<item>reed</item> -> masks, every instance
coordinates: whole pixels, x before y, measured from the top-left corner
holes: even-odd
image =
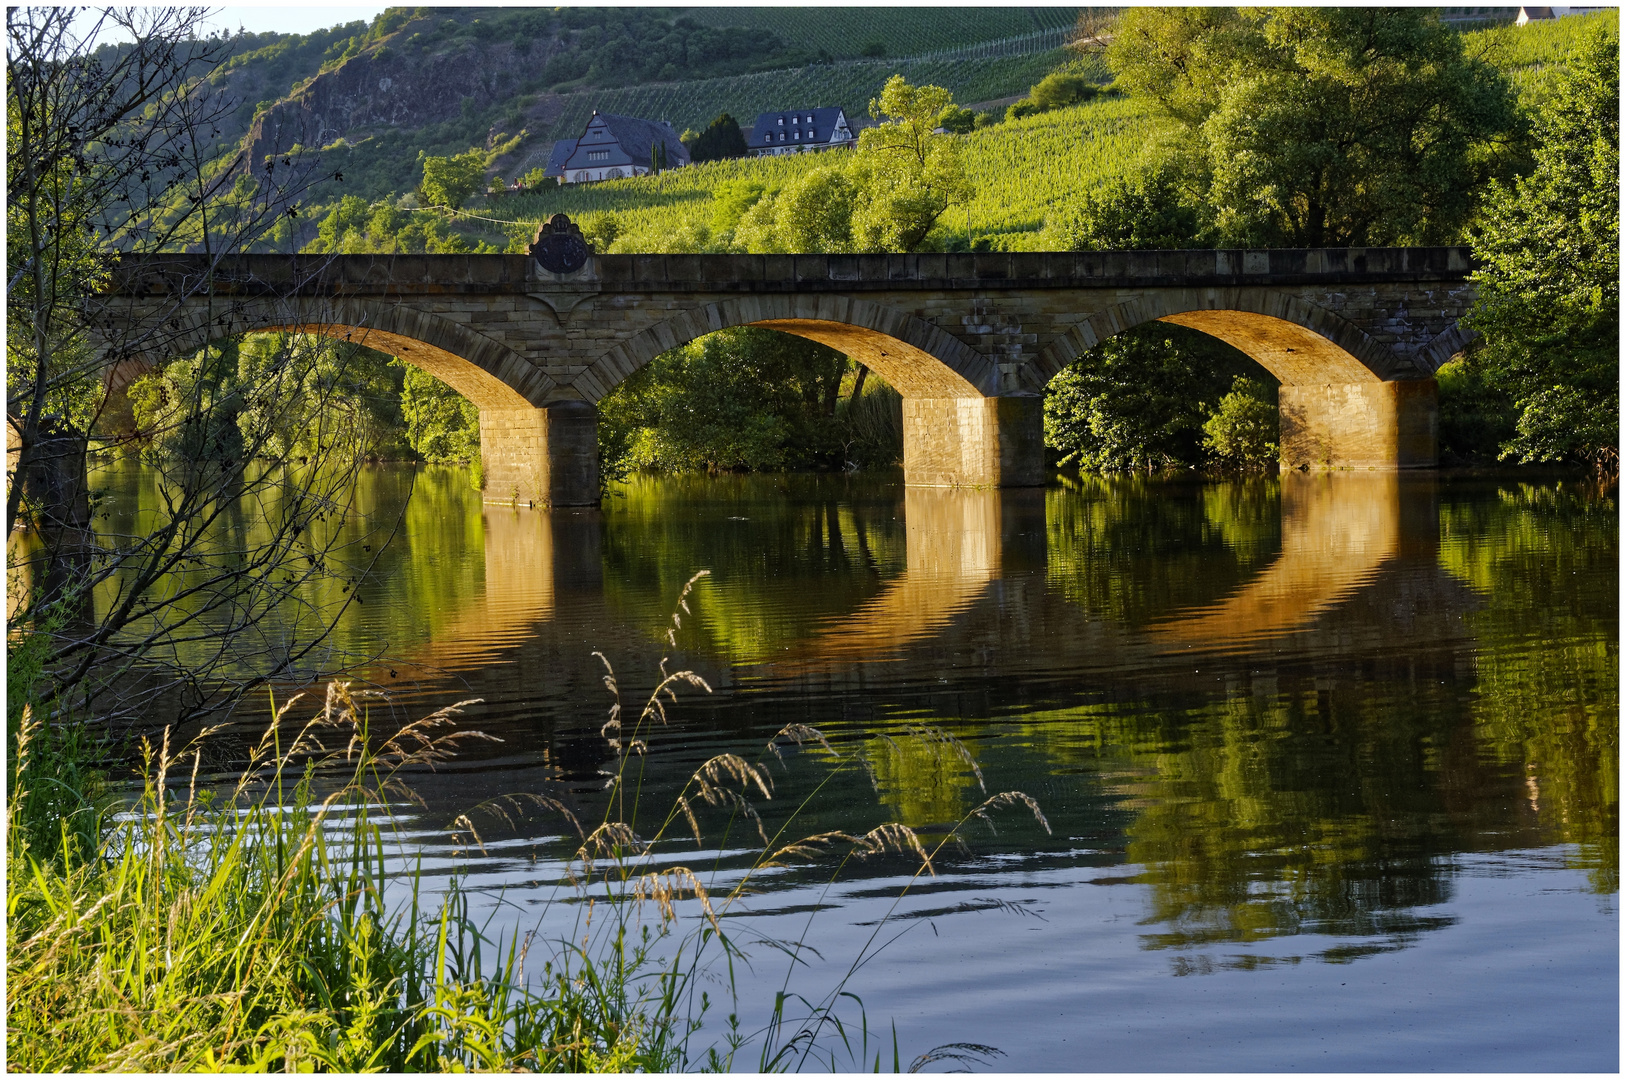
[[[884,944],[881,924],[830,995],[811,1001],[789,992],[790,974],[766,1024],[748,1032],[731,1016],[723,1035],[706,1026],[716,974],[734,993],[733,965],[748,959],[748,946],[766,944],[790,957],[793,972],[812,941],[736,940],[723,921],[764,869],[835,859],[831,882],[849,859],[901,854],[923,875],[964,824],[1003,807],[1025,807],[1048,829],[1035,802],[1016,791],[991,796],[930,848],[907,826],[891,821],[859,836],[831,831],[793,839],[797,817],[843,769],[865,766],[861,754],[842,754],[815,728],[793,723],[777,732],[754,761],[726,752],[701,764],[643,836],[639,819],[645,757],[683,689],[710,691],[699,674],[665,669],[651,694],[627,707],[610,661],[600,656],[612,704],[602,731],[616,762],[600,820],[590,825],[541,793],[519,793],[472,808],[449,827],[470,848],[481,846],[480,823],[538,812],[561,819],[581,840],[562,876],[560,894],[575,912],[570,932],[551,942],[479,920],[455,877],[437,900],[425,896],[397,823],[399,808],[415,800],[406,777],[490,736],[458,726],[464,701],[384,736],[370,728],[364,695],[335,682],[308,721],[293,723],[298,697],[280,704],[235,781],[224,786],[204,770],[210,731],[175,749],[170,730],[144,748],[140,796],[94,809],[96,828],[61,831],[59,842],[42,849],[34,785],[60,781],[60,764],[47,766],[42,728],[25,709],[14,739],[14,780],[8,800],[7,1051],[11,1069],[25,1071],[315,1070],[320,1071],[656,1071],[728,1067],[750,1046],[764,1072],[808,1066],[882,1067],[884,1046],[849,983]],[[691,841],[701,849],[711,819],[723,819],[721,845],[745,828],[750,866],[717,894],[676,854]],[[816,749],[831,766],[810,795],[770,824],[775,767],[790,743]],[[912,1062],[988,1060],[994,1048],[967,1043],[934,1048]],[[667,632],[674,645],[699,574],[684,586]],[[912,733],[969,762],[969,752],[944,732]],[[893,1035],[891,1067],[904,1067]]]

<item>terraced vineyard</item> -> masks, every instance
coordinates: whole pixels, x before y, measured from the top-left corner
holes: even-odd
[[[971,233],[1009,251],[1042,248],[1046,211],[1071,195],[1130,169],[1150,131],[1150,121],[1140,106],[1125,99],[1110,98],[977,131],[962,138],[967,170],[978,192],[971,206]],[[595,212],[616,212],[622,229],[613,251],[693,251],[712,217],[712,190],[731,180],[750,180],[775,189],[806,170],[845,160],[838,156],[816,154],[715,162],[646,177],[588,185],[572,185],[539,194],[503,197],[489,216],[518,222],[509,230],[514,238],[528,237],[538,222],[559,211],[576,218]],[[961,238],[965,235],[964,210],[955,210],[945,225]]]
[[[1071,7],[1042,8],[806,7],[709,7],[684,10],[680,13],[706,25],[771,31],[787,42],[814,50],[823,49],[836,58],[856,57],[869,42],[883,42],[890,56],[914,56],[976,43],[1016,37],[1039,31],[1065,31],[1075,24],[1080,9]]]
[[[528,153],[516,174],[545,163],[553,140],[578,136],[594,111],[666,120],[679,130],[702,127],[721,112],[728,112],[746,126],[760,113],[802,105],[818,107],[841,106],[853,120],[866,115],[868,103],[892,74],[901,74],[913,84],[934,84],[948,88],[959,102],[976,102],[1021,93],[1074,55],[1059,46],[1065,35],[1046,30],[1038,34],[909,59],[846,62],[740,76],[563,95],[546,104],[549,112],[558,109],[550,124],[534,132]],[[1098,65],[1090,72],[1105,81],[1107,72]]]
[[[1465,46],[1471,55],[1482,55],[1507,72],[1522,97],[1527,98],[1526,107],[1545,96],[1549,77],[1562,66],[1562,58],[1573,52],[1596,25],[1607,25],[1619,29],[1619,10],[1607,10],[1590,14],[1533,22],[1523,27],[1508,25],[1464,34]]]

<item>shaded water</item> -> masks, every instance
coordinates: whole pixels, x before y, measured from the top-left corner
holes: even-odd
[[[985,798],[973,767],[921,728],[944,730],[965,744],[989,793],[1017,788],[1039,801],[1053,832],[1010,810],[971,828],[899,902],[911,864],[884,859],[778,872],[736,911],[737,925],[820,948],[790,986],[811,998],[832,986],[884,916],[903,931],[853,982],[873,1024],[894,1022],[906,1052],[956,1040],[999,1045],[1013,1070],[1616,1070],[1618,1065],[1618,518],[1614,495],[1575,482],[1346,474],[1232,482],[1082,479],[1041,491],[949,492],[837,477],[636,480],[598,514],[484,508],[457,472],[382,468],[367,476],[361,499],[381,521],[412,491],[400,529],[334,635],[334,654],[381,656],[356,672],[383,687],[403,718],[470,696],[469,724],[502,738],[412,782],[426,806],[404,812],[432,876],[462,874],[498,925],[562,933],[575,913],[553,904],[555,871],[575,845],[549,817],[483,818],[484,850],[461,854],[441,831],[459,814],[506,792],[545,792],[595,821],[612,755],[599,731],[608,703],[593,650],[613,661],[629,699],[648,691],[663,656],[704,676],[716,692],[685,691],[667,726],[650,734],[642,798],[664,811],[696,765],[725,750],[756,760],[773,734],[792,721],[816,726],[853,767],[806,749],[775,763],[776,798],[760,808],[771,829],[810,793],[792,832],[862,831],[895,819],[936,837]],[[739,975],[741,1023],[758,1025],[786,976],[784,958],[767,952]],[[726,886],[751,860],[738,830],[723,848],[674,848],[674,856]],[[678,589],[706,568],[672,649],[664,636]]]

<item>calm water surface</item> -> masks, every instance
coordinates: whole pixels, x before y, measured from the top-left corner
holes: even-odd
[[[469,723],[502,739],[412,780],[426,807],[402,810],[437,880],[456,872],[476,891],[495,928],[568,933],[579,912],[555,902],[557,871],[577,843],[548,815],[485,816],[483,851],[460,852],[443,830],[457,816],[506,793],[543,793],[564,801],[588,822],[601,815],[613,755],[600,734],[609,700],[593,650],[613,663],[629,699],[649,692],[662,661],[694,669],[715,691],[684,690],[668,724],[648,736],[643,805],[664,809],[701,762],[726,751],[751,759],[787,723],[815,726],[843,758],[802,749],[773,767],[768,828],[861,833],[888,821],[907,823],[932,842],[991,793],[1017,789],[1038,800],[1049,835],[1024,810],[965,828],[930,878],[897,857],[849,862],[832,881],[833,859],[759,878],[733,914],[735,933],[813,942],[790,988],[815,999],[835,984],[877,929],[896,938],[849,985],[908,1054],[954,1040],[998,1045],[1010,1070],[1618,1070],[1618,518],[1614,493],[1574,482],[1448,476],[1298,476],[1221,484],[1193,480],[1073,480],[1040,492],[907,491],[894,481],[759,477],[637,480],[595,514],[484,508],[458,473],[382,468],[366,478],[362,502],[382,522],[412,492],[398,533],[335,636],[335,656],[378,654],[356,672],[388,691],[402,718],[470,696]],[[738,827],[721,846],[673,846],[671,856],[725,891],[753,857]],[[756,949],[752,970],[737,970],[743,1027],[754,1029],[787,977],[785,957]],[[666,640],[675,596],[698,569],[675,649]],[[725,815],[704,820],[712,845],[724,837]],[[976,768],[931,731],[959,739]]]

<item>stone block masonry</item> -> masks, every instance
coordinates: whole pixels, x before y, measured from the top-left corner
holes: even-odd
[[[1283,467],[1398,469],[1434,463],[1434,371],[1468,342],[1460,321],[1473,299],[1469,253],[1462,248],[877,255],[593,255],[573,274],[551,274],[528,256],[236,256],[212,264],[200,256],[170,255],[118,268],[95,316],[110,373],[193,352],[215,336],[251,330],[300,329],[362,342],[422,366],[481,408],[487,499],[533,506],[591,505],[597,502],[596,403],[659,353],[728,326],[757,325],[825,342],[867,365],[905,398],[905,472],[913,486],[1021,486],[1043,482],[1041,395],[1052,376],[1114,333],[1155,321],[1179,323],[1223,339],[1254,358],[1282,383]]]
[[[567,400],[544,408],[488,409],[480,410],[482,489],[484,501],[536,508],[598,506],[600,496],[596,406]]]

